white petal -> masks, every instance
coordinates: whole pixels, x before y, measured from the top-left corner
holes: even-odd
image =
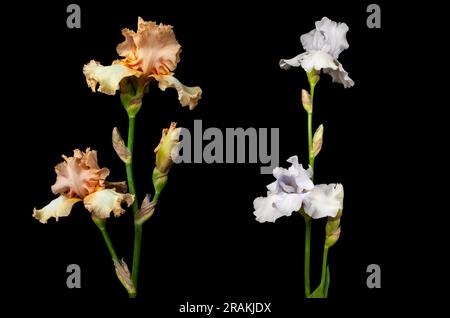
[[[189,87],[184,85],[177,79],[171,75],[150,75],[154,78],[159,82],[159,87],[163,92],[168,88],[175,88],[178,93],[178,98],[182,106],[189,106],[190,110],[194,109],[198,103],[199,99],[201,98],[202,92],[201,88],[197,86],[193,87]]]
[[[289,69],[291,67],[299,67],[300,65],[300,57],[305,53],[302,53],[290,59],[281,59],[279,62],[280,69],[281,68],[286,70]]]
[[[344,69],[341,63],[337,61],[335,61],[338,67],[337,69],[323,69],[324,73],[329,74],[332,78],[333,82],[335,82],[340,83],[344,85],[344,88],[349,88],[353,86],[354,85],[354,81],[349,77],[347,72]]]
[[[72,207],[76,202],[81,201],[81,199],[75,198],[70,199],[64,196],[65,195],[60,195],[59,197],[53,200],[47,205],[41,209],[34,208],[33,213],[33,217],[40,221],[42,223],[46,224],[49,218],[54,217],[57,222],[59,217],[65,217],[69,215],[71,211]]]
[[[127,193],[127,194],[118,193],[111,189],[104,189],[93,193],[85,197],[83,201],[87,210],[92,213],[96,216],[100,218],[108,218],[112,211],[116,217],[119,216],[125,212],[125,210],[121,208],[121,203],[125,201],[128,207],[134,202],[134,196]]]
[[[303,34],[300,38],[300,40],[305,51],[314,51],[321,50],[324,46],[325,42],[325,38],[324,34],[323,34],[316,29],[314,29],[309,32],[305,34]]]
[[[320,21],[315,22],[316,30],[324,36],[324,42],[321,50],[326,52],[331,55],[334,59],[338,58],[341,52],[349,47],[349,45],[346,39],[346,34],[350,28],[344,23],[338,23],[331,20],[325,17]]]
[[[287,173],[287,169],[281,167],[277,167],[275,168],[274,168],[273,172],[273,176],[278,179],[280,176]]]
[[[129,68],[121,64],[113,64],[109,66],[103,66],[99,63],[93,60],[91,60],[88,64],[84,65],[83,70],[88,85],[94,93],[96,90],[97,84],[99,84],[98,91],[110,95],[115,95],[115,92],[120,88],[119,84],[122,79],[126,77],[135,76],[139,77],[141,74],[140,72]]]
[[[305,170],[302,165],[298,162],[298,160],[297,156],[293,156],[287,160],[288,162],[292,163],[291,167],[288,169],[290,174],[294,176],[295,178],[295,182],[298,188],[298,193],[302,192],[305,190],[311,190],[314,186],[314,185],[311,179],[312,175],[312,170],[310,166],[308,169],[309,170]]]
[[[309,191],[309,190],[313,189],[314,185],[309,175],[308,175],[306,170],[302,170],[304,171],[295,178],[295,179],[298,189],[300,189],[303,191]]]
[[[274,201],[274,207],[278,209],[283,215],[289,216],[293,213],[292,212],[300,210],[300,209],[302,205],[303,198],[306,194],[290,193],[280,193]]]
[[[275,220],[285,215],[273,206],[274,200],[278,197],[275,195],[270,195],[270,194],[266,197],[259,197],[254,200],[254,207],[255,211],[252,213],[256,216],[256,220],[261,223],[266,222],[275,222]]]
[[[279,193],[281,190],[278,183],[278,180],[275,181],[271,183],[272,184],[267,185],[267,190],[268,188],[269,192],[274,193]]]
[[[296,156],[292,156],[286,160],[288,161],[286,162],[293,164],[293,165],[298,164],[299,164],[298,157],[299,156],[294,155]]]
[[[321,184],[316,186],[308,193],[304,199],[303,204],[305,212],[311,217],[315,219],[326,217],[335,217],[339,210],[343,209],[343,186],[339,184]]]
[[[320,21],[316,21],[314,30],[302,35],[300,39],[303,46],[306,51],[322,51],[331,55],[334,59],[338,58],[341,52],[349,47],[349,45],[346,39],[346,34],[350,28],[344,23],[337,23],[325,17]]]
[[[334,61],[333,57],[327,53],[323,51],[311,51],[301,54],[300,63],[303,69],[307,72],[309,72],[313,69],[318,71],[322,69],[326,69],[328,68],[333,69],[337,69],[338,65]]]

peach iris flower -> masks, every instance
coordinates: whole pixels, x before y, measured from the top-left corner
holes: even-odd
[[[176,39],[171,25],[157,24],[151,21],[147,22],[139,17],[137,32],[127,29],[121,30],[125,40],[117,46],[117,53],[124,59],[116,60],[109,66],[103,66],[95,60],[91,60],[83,69],[89,87],[95,92],[98,84],[98,91],[106,94],[113,95],[120,87],[119,85],[122,79],[133,76],[141,78],[156,79],[159,83],[159,88],[164,91],[168,87],[175,88],[178,93],[179,100],[182,106],[188,106],[191,110],[197,105],[198,101],[201,97],[202,91],[200,87],[189,87],[184,85],[174,77],[174,71],[180,59],[181,46]]]
[[[120,207],[123,201],[129,206],[133,203],[135,197],[130,194],[116,192],[114,188],[108,188],[108,183],[104,180],[109,174],[109,169],[99,167],[97,161],[97,152],[88,148],[85,152],[75,149],[73,157],[62,156],[64,160],[55,167],[55,171],[57,176],[55,184],[51,187],[53,194],[59,194],[59,197],[53,200],[47,205],[41,209],[34,209],[33,216],[42,223],[47,223],[48,219],[54,217],[57,222],[59,217],[64,217],[69,215],[73,206],[76,202],[83,201],[86,209],[98,218],[108,218],[112,211],[115,216],[119,216],[126,211]]]

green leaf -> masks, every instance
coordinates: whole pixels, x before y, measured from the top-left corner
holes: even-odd
[[[324,282],[317,287],[307,298],[327,298],[328,296],[328,292],[330,281],[330,277],[329,266],[327,266],[327,269]]]
[[[321,285],[320,285],[306,298],[325,298],[323,291],[323,289]]]
[[[330,275],[329,266],[327,266],[327,270],[325,278],[324,286],[323,291],[325,298],[328,298],[328,291],[330,283]]]

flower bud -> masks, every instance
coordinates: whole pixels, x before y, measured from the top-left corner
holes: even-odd
[[[156,166],[153,171],[152,178],[153,183],[155,191],[155,195],[154,200],[158,200],[160,194],[166,185],[168,180],[168,178],[167,174],[162,174]]]
[[[330,234],[332,235],[327,235],[325,241],[325,247],[328,248],[332,247],[339,239],[340,235],[341,229],[339,226],[335,231]]]
[[[340,224],[340,219],[328,218],[328,220],[326,224],[326,235],[327,237],[330,236],[339,228]]]
[[[136,292],[136,290],[131,278],[130,272],[127,265],[123,259],[119,261],[114,260],[115,271],[117,276],[119,280],[126,289],[129,294],[135,296]]]
[[[117,154],[124,163],[128,163],[131,162],[131,153],[127,147],[126,147],[125,143],[120,134],[117,128],[118,127],[114,127],[112,135],[112,141],[113,147]]]
[[[137,213],[135,217],[135,224],[142,224],[150,218],[154,213],[157,202],[157,200],[150,201],[150,196],[151,195],[147,194],[142,203],[140,208]]]
[[[312,103],[310,95],[305,89],[302,89],[301,94],[301,98],[303,107],[306,111],[307,113],[311,113],[312,111]]]
[[[312,153],[314,157],[316,157],[320,151],[322,147],[323,139],[323,132],[324,128],[322,124],[317,128],[317,129],[315,133],[314,134],[313,138]]]
[[[182,128],[176,128],[176,123],[172,122],[169,128],[163,129],[161,139],[158,145],[154,151],[156,154],[156,170],[158,170],[161,175],[166,175],[168,174],[173,163],[174,158],[178,155],[177,152],[177,146],[179,142],[179,136]]]

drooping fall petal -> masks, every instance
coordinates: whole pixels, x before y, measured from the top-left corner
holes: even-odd
[[[163,92],[168,88],[173,88],[177,90],[179,102],[183,107],[188,106],[191,111],[197,106],[198,102],[202,95],[202,90],[199,86],[192,87],[186,86],[181,83],[178,79],[171,75],[165,75],[161,76],[157,75],[151,76],[156,79],[159,83],[159,87]]]
[[[96,92],[96,88],[100,92],[110,95],[115,95],[116,91],[120,88],[119,83],[120,85],[121,80],[127,77],[134,76],[138,77],[142,74],[135,70],[129,68],[119,63],[116,63],[109,66],[104,66],[92,59],[88,64],[84,65],[83,70],[88,86],[93,90],[91,91]]]
[[[269,192],[267,197],[259,197],[255,199],[253,203],[255,211],[253,213],[255,216],[257,221],[261,223],[268,222],[275,222],[279,218],[288,214],[283,214],[280,210],[274,207],[274,201],[278,198],[277,195],[271,194]]]
[[[72,206],[77,202],[82,200],[78,198],[68,198],[64,195],[60,195],[59,197],[53,200],[47,205],[41,209],[34,208],[33,213],[33,217],[37,219],[40,222],[46,224],[49,218],[54,217],[58,222],[59,217],[65,217],[69,215],[71,211]]]
[[[92,213],[99,218],[108,218],[112,211],[117,218],[126,211],[120,206],[124,201],[128,207],[132,204],[134,200],[134,196],[130,194],[126,193],[126,194],[116,192],[112,189],[103,189],[95,192],[85,197],[83,201],[87,210]]]
[[[344,190],[342,184],[319,184],[314,187],[308,194],[303,202],[303,206],[306,213],[307,214],[314,219],[326,217],[336,217],[338,211],[342,210],[343,206],[343,202]]]
[[[345,70],[340,62],[336,61],[338,68],[336,69],[327,68],[329,69],[323,69],[324,73],[328,74],[332,77],[332,81],[334,82],[343,84],[344,88],[349,88],[353,86],[355,84],[353,80],[348,76],[348,72]]]

